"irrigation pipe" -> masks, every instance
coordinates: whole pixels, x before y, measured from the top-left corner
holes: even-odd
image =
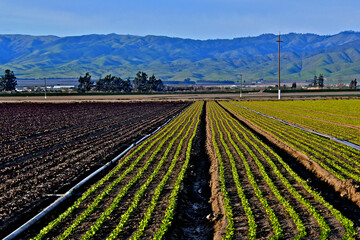
[[[276,118],[262,113],[237,104],[230,102],[230,103],[239,107],[243,108],[261,115],[268,118],[278,121],[290,126],[315,134],[319,136],[333,140],[340,143],[348,146],[355,149],[360,151],[360,146],[356,144],[343,140],[337,138],[324,134],[298,126]]]
[[[3,239],[6,240],[10,240],[14,239],[19,236],[19,235],[30,227],[35,223],[40,220],[59,205],[75,193],[75,191],[85,184],[85,183],[91,179],[99,173],[110,166],[117,161],[135,146],[137,145],[149,137],[153,135],[175,118],[189,108],[193,104],[191,104],[185,108],[181,111],[173,116],[151,133],[143,137],[139,140],[132,144],[117,156],[109,162],[104,165],[88,176],[69,190],[55,201],[35,216]]]

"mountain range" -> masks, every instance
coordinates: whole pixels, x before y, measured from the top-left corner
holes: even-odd
[[[246,82],[276,82],[278,69],[278,36],[273,34],[265,34],[254,37],[245,37],[230,39],[198,40],[177,38],[162,36],[140,36],[111,34],[105,35],[90,35],[65,37],[49,36],[11,35],[0,35],[0,71],[10,68],[18,78],[76,78],[89,72],[95,80],[108,74],[119,76],[123,78],[134,77],[137,71],[142,71],[166,81],[181,81],[189,77],[192,81],[222,81],[226,80],[238,81],[240,72]],[[314,75],[322,74],[330,81],[349,80],[360,77],[360,32],[348,31],[332,35],[301,34],[293,33],[281,35],[281,76],[284,81],[298,81],[311,80]]]

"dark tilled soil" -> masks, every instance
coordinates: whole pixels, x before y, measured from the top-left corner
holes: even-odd
[[[213,222],[211,222],[212,214],[212,210],[209,201],[211,196],[210,183],[210,175],[209,171],[210,167],[210,161],[205,148],[206,142],[206,117],[205,113],[206,107],[204,104],[201,120],[193,145],[191,156],[187,172],[183,181],[183,186],[180,193],[172,225],[164,239],[194,239],[205,240],[213,238]]]

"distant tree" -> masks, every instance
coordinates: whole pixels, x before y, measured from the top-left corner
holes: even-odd
[[[153,91],[162,91],[164,88],[164,86],[161,79],[156,79],[156,78],[154,74],[149,78],[148,83],[148,90]]]
[[[5,90],[6,80],[2,77],[4,76],[1,76],[0,83],[0,91],[4,91]]]
[[[352,79],[349,85],[349,88],[352,89],[353,89],[354,85],[353,87],[354,83],[354,81]]]
[[[315,87],[318,86],[318,79],[316,75],[315,75],[312,82],[311,86]]]
[[[5,75],[3,75],[1,76],[0,87],[0,91],[11,91],[15,90],[16,84],[17,86],[17,81],[15,76],[13,72],[8,69],[5,70]]]
[[[100,79],[96,81],[95,84],[95,90],[98,91],[103,91],[104,89],[104,85],[105,85],[103,80],[102,78],[98,78]]]
[[[110,74],[111,75],[107,75],[103,78],[100,78],[95,84],[95,90],[99,91],[112,92],[131,92],[132,90],[132,85],[130,79],[124,80],[119,77],[113,76]]]
[[[139,71],[133,81],[134,87],[135,90],[139,92],[161,91],[164,89],[164,86],[161,79],[156,79],[155,75],[154,74],[150,77],[148,79],[148,75],[144,72],[141,72]]]
[[[95,84],[95,89],[98,91],[108,91],[109,89],[109,85],[108,83],[110,79],[109,80],[109,76],[110,76],[111,79],[111,75],[110,75],[106,75],[108,76],[105,76],[105,78],[99,78],[98,82],[97,80]]]
[[[320,88],[324,87],[324,78],[322,74],[320,74],[318,78],[318,83],[319,87],[322,87]]]
[[[183,82],[184,82],[185,85],[194,85],[197,83],[195,81],[191,81],[191,79],[189,78],[185,78]],[[243,82],[245,82],[244,80]]]
[[[123,80],[119,77],[117,77],[113,76],[112,78],[111,76],[110,91],[115,92],[121,92],[122,90],[122,84]]]
[[[352,89],[356,89],[357,84],[357,80],[355,79],[356,80],[352,80],[349,85],[349,88]]]
[[[324,80],[325,80],[323,75],[321,73],[318,78],[316,75],[315,75],[313,80],[311,84],[310,85],[310,86],[315,87],[322,87],[320,88],[324,87]]]
[[[111,81],[112,83],[112,78],[111,73],[110,75],[106,75],[104,79],[103,78],[104,86],[104,91],[109,92],[110,92],[112,88],[112,84]]]
[[[85,92],[90,91],[94,84],[93,83],[91,80],[91,75],[87,72],[84,77],[80,76],[78,80],[79,84],[78,87],[78,91],[81,92]]]
[[[142,72],[139,71],[136,75],[136,76],[133,81],[135,90],[137,90],[139,92],[147,92],[149,90],[148,87],[148,83],[147,85],[148,79],[148,75],[146,73]]]
[[[155,87],[156,78],[154,74],[148,79],[146,86],[147,86],[147,91],[151,90],[149,91],[151,91],[155,90],[156,86]]]
[[[297,86],[296,82],[293,82],[291,88],[292,89],[296,89],[297,87]]]
[[[155,82],[154,89],[152,90],[158,91],[162,91],[164,90],[164,86],[162,80],[160,79],[156,79]]]
[[[122,86],[121,87],[124,92],[131,92],[132,90],[132,85],[129,77],[127,80],[123,80],[122,82]]]
[[[139,92],[160,91],[164,90],[164,86],[161,79],[157,79],[153,74],[149,79],[147,73],[139,71],[133,81],[133,85],[128,77],[125,81],[119,77],[114,76],[110,75],[106,75],[104,78],[100,78],[95,84],[95,90],[99,91],[112,92],[130,92],[134,89]]]
[[[108,92],[112,91],[115,87],[113,83],[112,82],[114,78],[111,74],[110,75],[106,75],[104,78],[100,78],[95,84],[95,89],[98,91],[103,91]]]

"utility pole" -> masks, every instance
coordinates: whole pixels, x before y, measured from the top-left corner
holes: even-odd
[[[240,91],[240,99],[242,96],[242,74],[240,74],[240,86],[241,84]]]
[[[47,93],[47,89],[46,78],[44,78],[45,86],[45,100],[47,98],[46,93]]]
[[[279,32],[278,40],[275,42],[278,42],[278,99],[282,98],[281,97],[280,82],[280,43],[284,41],[281,41],[280,38],[280,34]]]

